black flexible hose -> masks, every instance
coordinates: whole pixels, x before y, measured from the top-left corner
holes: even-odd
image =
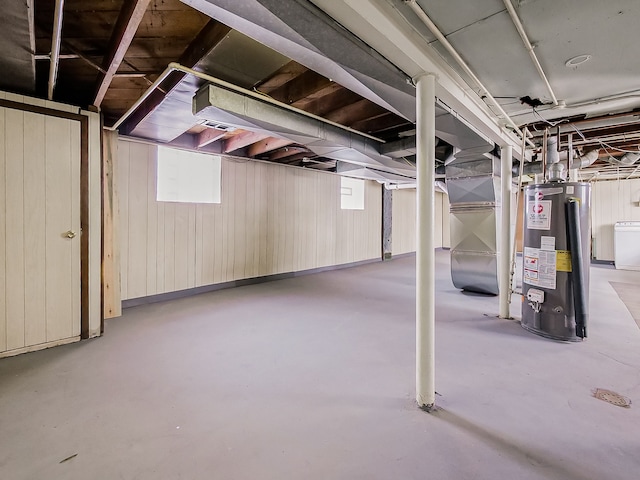
[[[588,317],[588,313],[587,296],[585,290],[585,279],[583,267],[583,256],[580,229],[581,231],[579,207],[579,200],[571,197],[566,204],[567,229],[569,248],[571,257],[572,281],[572,287],[576,328],[576,336],[582,338],[587,338],[587,333],[586,329]]]

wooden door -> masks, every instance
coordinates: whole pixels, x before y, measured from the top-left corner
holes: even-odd
[[[8,108],[0,108],[0,357],[78,340],[80,333],[80,170],[81,127],[78,121]]]

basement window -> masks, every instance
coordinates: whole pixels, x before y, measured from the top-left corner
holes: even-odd
[[[199,203],[221,203],[221,157],[165,147],[158,147],[157,164],[157,201],[166,202]]]
[[[364,180],[351,178],[342,176],[341,179],[341,208],[344,210],[364,210],[364,199],[365,185]]]

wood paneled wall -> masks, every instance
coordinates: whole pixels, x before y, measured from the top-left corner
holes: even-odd
[[[340,177],[334,174],[259,162],[222,158],[222,204],[196,204],[156,202],[156,145],[120,139],[117,160],[122,300],[131,299],[235,280],[343,264],[381,257],[381,186],[374,182],[366,182],[365,210],[340,210]]]
[[[392,255],[398,255],[406,253],[415,252],[416,248],[416,189],[400,189],[393,191],[392,210]],[[448,196],[440,192],[435,192],[435,198],[436,202],[435,209],[435,226],[434,239],[436,247],[450,247],[449,236],[449,207]]]
[[[621,221],[640,221],[640,179],[630,179],[628,180],[600,181],[592,183],[592,206],[591,210],[592,230],[592,257],[598,260],[614,261],[614,223]]]

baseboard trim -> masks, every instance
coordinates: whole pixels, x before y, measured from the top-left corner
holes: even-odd
[[[591,259],[591,264],[598,265],[611,265],[611,266],[615,265],[614,261],[606,260]]]
[[[20,354],[33,352],[49,348],[63,345],[80,341],[81,337],[79,336],[76,336],[68,338],[44,343],[20,348],[2,352],[0,352],[0,358],[12,357]]]
[[[361,261],[337,265],[328,266],[293,272],[289,272],[237,280],[176,291],[131,299],[123,300],[122,305],[123,309],[149,304],[173,300],[225,289],[257,284],[302,276],[335,270],[345,269],[367,264],[381,262],[381,258],[375,258]]]

